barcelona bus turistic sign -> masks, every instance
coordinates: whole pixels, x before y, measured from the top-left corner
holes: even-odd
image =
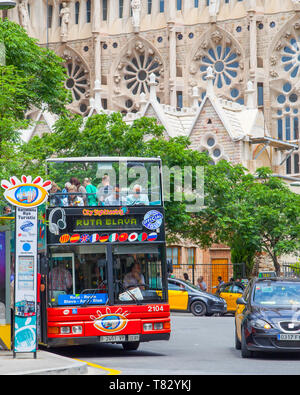
[[[45,181],[40,177],[36,177],[33,181],[31,176],[26,176],[22,175],[21,180],[14,176],[9,180],[1,180],[1,187],[5,189],[4,196],[8,203],[16,207],[15,224],[15,251],[16,255],[15,260],[14,291],[14,335],[13,344],[14,358],[16,353],[25,352],[33,352],[36,358],[37,340],[37,265],[38,211],[37,207],[44,203],[48,197],[48,192],[51,188],[51,181]]]

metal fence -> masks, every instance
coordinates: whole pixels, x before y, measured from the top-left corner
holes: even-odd
[[[285,277],[290,278],[300,278],[300,264],[298,263],[283,263],[281,266],[282,275]]]
[[[182,264],[177,266],[173,266],[173,270],[172,275],[177,278],[184,279],[184,274],[185,272],[188,276],[189,281],[196,285],[197,283],[197,279],[202,275],[208,288],[208,292],[214,292],[215,288],[214,287],[218,285],[218,277],[221,276],[224,282],[228,282],[232,278],[236,279],[239,278],[241,279],[246,277],[246,267],[245,263],[233,263],[231,264],[196,264],[192,265],[186,264]]]

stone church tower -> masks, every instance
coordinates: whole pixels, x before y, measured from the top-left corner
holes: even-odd
[[[41,45],[47,46],[64,59],[67,74],[66,87],[72,94],[71,110],[84,116],[99,112],[121,111],[124,115],[124,120],[129,123],[139,116],[154,116],[165,128],[167,137],[182,135],[190,137],[191,148],[208,152],[215,163],[222,158],[235,163],[241,163],[251,171],[260,166],[269,166],[289,183],[300,178],[299,149],[300,93],[300,0],[18,0],[18,7],[8,11],[8,17],[23,26],[30,36],[35,37]],[[199,263],[225,258],[230,262],[230,251],[213,250],[206,253],[193,246],[167,248],[177,256],[192,256]],[[32,113],[32,119],[45,122],[33,128],[27,136],[51,131],[56,118],[51,113]]]
[[[157,98],[160,103],[180,109],[193,106],[195,102],[195,89],[198,95],[197,100],[200,105],[206,93],[207,82],[206,77],[208,66],[212,67],[215,75],[214,86],[217,96],[243,105],[246,100],[247,82],[252,81],[255,104],[263,111],[266,129],[272,138],[292,143],[284,149],[271,141],[261,141],[258,151],[262,149],[275,157],[270,161],[278,165],[278,171],[290,176],[299,175],[299,151],[293,146],[299,143],[300,45],[300,0],[76,0],[19,0],[17,7],[9,11],[9,18],[24,26],[30,35],[38,39],[41,45],[47,45],[64,59],[67,72],[66,88],[72,92],[73,102],[70,109],[85,116],[89,113],[91,97],[96,101],[96,107],[129,113],[136,113],[141,110],[142,103],[149,98],[150,91],[149,82],[151,73],[155,73],[157,85]],[[275,149],[271,152],[267,150],[270,146]]]

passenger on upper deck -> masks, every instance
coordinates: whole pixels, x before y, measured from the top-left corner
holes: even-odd
[[[89,206],[96,206],[98,205],[98,201],[96,196],[97,190],[97,189],[93,184],[92,186],[91,179],[89,178],[85,178],[83,182],[83,186],[85,187],[87,194],[87,201]]]
[[[133,194],[127,196],[126,204],[129,205],[149,205],[149,200],[147,195],[145,194],[141,194],[142,188],[140,185],[136,184],[133,188]]]
[[[84,205],[87,205],[86,189],[81,184],[77,177],[71,177],[70,182],[71,184],[76,186],[78,193],[79,191],[79,196],[83,199],[84,203]]]
[[[120,195],[120,189],[118,183],[114,188],[114,192],[108,197],[106,198],[104,202],[105,206],[122,206],[126,205],[126,200],[121,196]]]
[[[62,200],[68,197],[68,190],[71,185],[71,183],[70,182],[66,182],[65,185],[65,187],[63,188],[61,198]]]
[[[52,186],[50,190],[50,205],[53,206],[61,206],[62,204],[61,195],[55,194],[60,192],[60,188],[58,186],[55,182],[52,182]]]
[[[109,197],[112,193],[113,192],[113,188],[110,184],[110,179],[107,173],[102,178],[102,186],[100,186],[98,185],[97,197],[100,205],[102,205],[104,203],[105,199]]]
[[[75,185],[71,185],[68,190],[69,196],[68,194],[68,198],[63,199],[63,206],[84,206],[84,202],[82,198],[79,196],[77,196],[77,189]]]

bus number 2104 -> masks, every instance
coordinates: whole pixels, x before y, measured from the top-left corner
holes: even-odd
[[[164,305],[157,305],[151,306],[152,305],[148,306],[148,312],[155,312],[164,311],[163,306]]]

